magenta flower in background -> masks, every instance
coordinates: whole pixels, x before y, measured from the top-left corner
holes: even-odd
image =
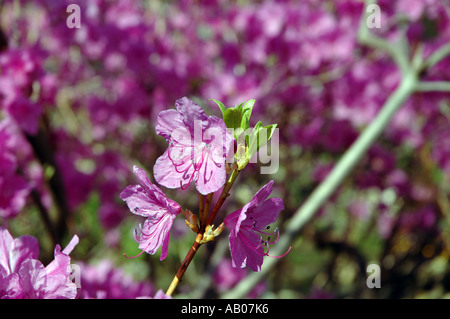
[[[0,297],[6,299],[14,299],[22,297],[22,281],[19,272],[23,263],[27,260],[34,260],[38,258],[39,250],[38,244],[36,238],[29,236],[24,236],[14,239],[6,228],[0,228]]]
[[[176,110],[171,109],[160,112],[156,129],[157,134],[162,136],[169,142],[169,147],[162,156],[157,159],[153,171],[156,181],[167,188],[181,188],[186,189],[193,180],[199,192],[204,195],[215,192],[224,185],[226,178],[225,158],[233,148],[234,138],[221,118],[213,116],[208,116],[198,104],[185,97],[176,101]]]
[[[120,193],[120,198],[126,202],[132,213],[142,216],[147,218],[141,228],[141,235],[135,234],[135,238],[139,243],[139,248],[143,250],[138,256],[142,254],[144,251],[150,254],[154,254],[161,245],[162,249],[160,260],[163,260],[167,256],[170,233],[175,217],[180,213],[181,207],[175,201],[168,199],[164,193],[155,185],[149,181],[144,170],[134,165],[133,170],[138,179],[141,184],[128,186]]]
[[[0,217],[5,218],[12,218],[18,215],[26,203],[26,199],[30,191],[30,187],[24,178],[15,174],[15,172],[17,165],[15,157],[8,153],[0,154],[0,190],[1,188],[0,197]]]
[[[226,226],[230,231],[229,242],[231,253],[233,267],[242,268],[246,266],[250,267],[254,271],[260,271],[264,256],[277,257],[284,257],[289,251],[281,256],[271,256],[268,254],[269,250],[269,244],[278,242],[278,228],[271,234],[266,232],[268,225],[275,222],[279,214],[284,208],[282,199],[278,198],[266,198],[271,194],[273,182],[272,180],[257,192],[250,202],[246,204],[243,208],[232,213],[225,218],[224,222]],[[272,236],[276,234],[277,238],[272,242],[269,237],[266,241],[262,236]]]
[[[71,273],[70,260],[72,259],[68,256],[79,241],[79,237],[75,235],[66,247],[61,251],[61,246],[56,245],[54,252],[55,259],[45,267],[46,279],[44,294],[45,298],[69,298],[71,299],[76,297],[76,284],[72,282],[69,277]]]
[[[99,299],[132,299],[144,296],[150,296],[155,293],[155,289],[151,283],[143,281],[136,281],[129,275],[125,273],[122,269],[115,267],[111,261],[107,259],[104,259],[95,265],[80,263],[81,272],[80,270],[82,284],[80,291],[79,298],[84,299],[90,299],[94,298]]]
[[[23,131],[28,134],[34,135],[38,132],[39,124],[39,119],[42,113],[42,105],[32,102],[28,97],[33,81],[39,80],[43,74],[40,65],[42,62],[42,51],[35,49],[23,50],[11,49],[0,54],[0,68],[2,71],[0,75],[0,110],[5,110],[7,115],[12,118]]]
[[[76,297],[77,293],[77,285],[73,283],[69,277],[71,273],[70,260],[69,254],[77,244],[79,239],[75,235],[65,249],[61,251],[61,247],[57,245],[54,252],[56,258],[45,267],[37,258],[39,254],[39,247],[36,238],[29,236],[24,236],[14,239],[6,228],[0,228],[0,298],[9,299],[72,299]]]
[[[17,174],[19,165],[17,155],[23,156],[21,146],[23,144],[11,131],[11,126],[15,126],[10,120],[4,119],[0,123],[0,199],[0,218],[12,218],[17,216],[26,204],[27,200],[26,200],[30,192],[30,186],[25,178]]]

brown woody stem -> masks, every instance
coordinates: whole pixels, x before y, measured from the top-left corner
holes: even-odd
[[[202,224],[203,217],[204,212],[205,196],[204,195],[199,193],[199,219]]]
[[[190,263],[192,260],[201,244],[200,243],[203,236],[203,234],[202,233],[198,233],[194,242],[187,254],[178,271],[177,272],[170,285],[166,292],[166,295],[171,296],[181,280]]]
[[[231,175],[229,179],[226,183],[219,198],[210,215],[208,221],[206,225],[211,225],[214,220],[215,217],[219,211],[223,204],[225,200],[229,195],[229,192],[233,184],[240,172],[239,170],[233,170]]]
[[[165,294],[171,297],[175,290],[178,285],[201,244],[205,229],[205,226],[210,225],[213,221],[218,212],[222,206],[225,200],[229,196],[229,192],[240,171],[234,169],[229,179],[226,183],[218,200],[206,223],[205,223],[212,199],[213,193],[208,194],[205,201],[204,195],[200,195],[199,210],[199,215],[201,223],[201,227],[200,231],[197,235],[195,240],[182,263]]]
[[[206,196],[206,198],[204,208],[202,214],[201,221],[200,219],[201,225],[201,232],[203,232],[204,231],[207,224],[207,221],[211,203],[212,199],[214,193],[211,193]]]

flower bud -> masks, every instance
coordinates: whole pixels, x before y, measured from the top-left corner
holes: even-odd
[[[199,225],[198,220],[196,215],[191,212],[191,211],[186,209],[183,213],[186,218],[185,222],[188,227],[193,231],[196,233],[200,232],[199,231]]]

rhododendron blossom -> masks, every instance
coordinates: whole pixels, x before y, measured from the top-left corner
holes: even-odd
[[[88,264],[83,262],[79,262],[81,279],[82,284],[79,294],[79,298],[86,299],[134,299],[143,296],[152,296],[155,294],[155,290],[152,284],[146,281],[136,281],[131,275],[126,273],[121,268],[117,267],[108,259],[103,259],[94,264]]]
[[[278,198],[266,198],[271,194],[272,190],[273,181],[271,181],[261,188],[254,196],[251,201],[242,208],[232,213],[226,217],[224,223],[230,231],[229,242],[231,253],[233,267],[242,268],[246,266],[250,267],[254,271],[260,271],[264,256],[275,257],[268,254],[269,250],[269,245],[278,241],[278,228],[272,234],[267,233],[268,225],[275,222],[279,214],[284,208],[282,199]],[[273,236],[277,236],[276,240],[263,240],[263,236]],[[281,257],[287,254],[287,251],[284,255],[276,257]]]
[[[9,299],[59,299],[63,298],[72,299],[76,297],[77,293],[77,285],[70,280],[71,270],[70,263],[71,259],[69,255],[80,239],[75,235],[63,251],[60,246],[56,245],[54,252],[55,259],[45,267],[37,258],[39,254],[39,247],[36,238],[29,236],[23,236],[14,239],[6,228],[0,228],[0,298]]]
[[[168,141],[169,147],[165,152],[156,162],[153,170],[156,181],[165,187],[186,189],[193,180],[199,192],[204,195],[215,192],[224,185],[226,177],[225,159],[232,148],[234,139],[222,119],[214,116],[208,116],[198,104],[185,97],[176,101],[176,110],[166,110],[159,113],[156,132]]]
[[[162,245],[161,261],[167,257],[170,232],[174,220],[181,210],[180,206],[174,201],[166,197],[164,193],[155,185],[150,182],[147,177],[145,171],[134,165],[133,170],[139,181],[140,185],[132,185],[125,188],[120,195],[121,199],[126,202],[132,213],[142,216],[147,217],[143,225],[140,230],[141,234],[135,233],[135,238],[139,243],[139,248],[143,250],[138,256],[145,251],[150,254],[154,254]]]

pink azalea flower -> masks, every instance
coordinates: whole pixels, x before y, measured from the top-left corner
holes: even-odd
[[[76,284],[72,282],[69,277],[71,273],[70,260],[69,255],[79,241],[78,236],[75,235],[66,247],[62,251],[60,246],[56,245],[54,252],[55,259],[45,267],[46,275],[46,298],[75,298],[76,288]]]
[[[0,174],[0,189],[2,190],[0,193],[0,217],[5,218],[12,218],[17,216],[26,204],[27,197],[30,192],[30,187],[27,182],[24,178],[20,176],[15,174],[14,171],[10,171],[4,174]],[[6,167],[5,166],[6,159],[0,155],[0,166]],[[0,167],[0,171],[3,170]]]
[[[226,217],[224,221],[225,225],[230,231],[229,242],[231,253],[233,267],[242,268],[246,266],[250,267],[254,271],[260,271],[264,256],[276,257],[277,258],[282,257],[288,253],[290,249],[286,253],[281,256],[271,256],[268,254],[269,250],[269,244],[277,243],[279,233],[277,228],[273,233],[267,233],[268,225],[276,221],[278,214],[285,208],[281,198],[266,198],[271,194],[273,182],[272,180],[257,192],[250,202],[246,204],[243,208],[232,213]],[[262,236],[272,236],[276,234],[278,236],[273,242],[269,238],[265,241]]]
[[[15,144],[20,142],[14,138],[13,133],[9,131],[13,125],[10,121],[5,119],[0,122],[0,189],[2,190],[0,193],[0,218],[12,218],[17,216],[26,204],[26,200],[30,192],[30,187],[25,178],[24,178],[17,173],[17,169],[19,165],[18,160],[20,146]]]
[[[82,284],[80,289],[79,298],[84,299],[133,299],[142,296],[149,296],[154,294],[155,290],[152,284],[146,281],[137,281],[130,275],[126,273],[120,268],[115,267],[113,263],[108,259],[104,259],[95,264],[91,264],[79,263],[81,269],[80,271]]]
[[[58,244],[55,248],[55,259],[45,267],[37,258],[39,253],[39,247],[36,239],[31,236],[24,236],[14,239],[8,231],[4,228],[0,228],[0,298],[13,299],[59,299],[63,298],[72,299],[76,297],[77,293],[77,285],[71,281],[70,277],[71,271],[69,254],[78,243],[78,237],[75,235],[65,249],[61,251],[61,247]]]
[[[185,97],[176,101],[176,110],[171,109],[160,112],[158,116],[158,124],[155,131],[169,142],[169,147],[162,156],[157,159],[153,171],[156,181],[165,187],[186,189],[193,180],[196,184],[197,190],[204,195],[215,192],[224,185],[226,178],[225,158],[233,148],[234,138],[221,118],[213,116],[207,116],[201,107],[194,102]]]
[[[141,235],[135,234],[135,238],[139,243],[139,247],[143,251],[135,257],[140,256],[144,251],[150,254],[154,254],[162,245],[161,261],[167,257],[170,233],[175,217],[180,213],[181,207],[175,201],[168,199],[164,193],[155,185],[150,182],[147,177],[145,171],[135,165],[132,170],[139,180],[140,184],[128,186],[124,189],[120,195],[121,199],[125,201],[132,213],[145,217],[147,217],[141,230]]]

